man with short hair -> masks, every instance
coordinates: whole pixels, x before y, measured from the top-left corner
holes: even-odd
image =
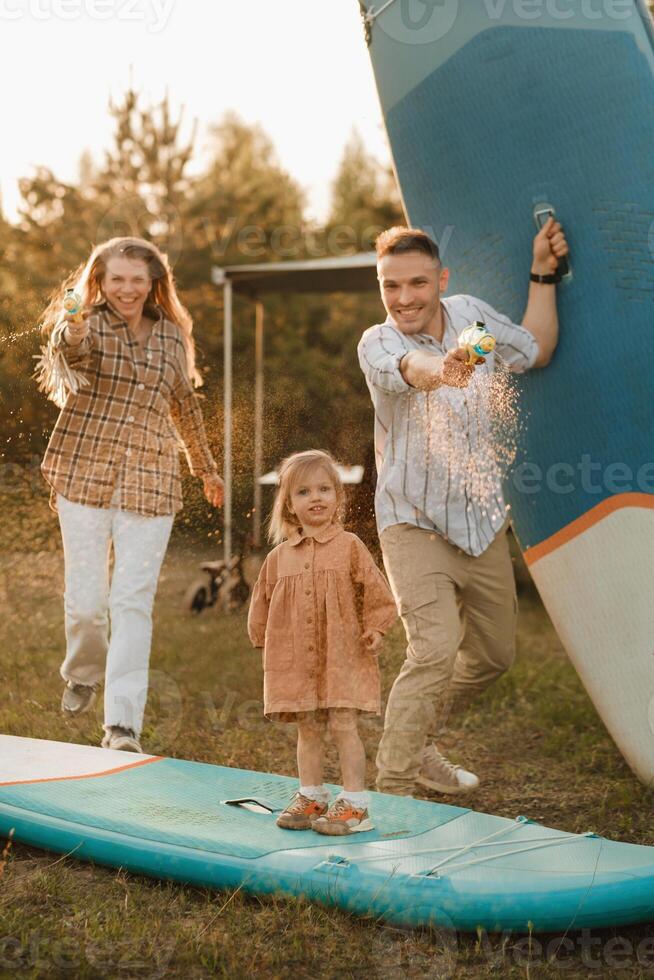
[[[456,445],[464,445],[471,458],[488,432],[480,418],[483,378],[469,384],[475,371],[490,375],[498,357],[517,373],[549,363],[559,338],[556,299],[557,265],[568,249],[561,226],[552,217],[535,237],[528,301],[521,325],[515,324],[481,300],[465,295],[443,297],[450,272],[441,265],[438,247],[421,229],[391,228],[377,239],[378,275],[387,320],[364,332],[357,351],[375,408],[375,446],[378,475],[375,508],[384,562],[408,640],[406,659],[390,693],[377,760],[379,790],[410,796],[416,783],[443,793],[458,794],[472,791],[479,783],[477,775],[449,762],[427,738],[442,724],[444,703],[464,703],[499,677],[513,662],[517,608],[512,565],[507,542],[508,517],[498,473],[493,473],[482,495],[471,491],[468,477],[457,472]],[[467,354],[458,348],[459,333],[475,321],[483,322],[496,339],[496,347],[477,368],[467,363]]]

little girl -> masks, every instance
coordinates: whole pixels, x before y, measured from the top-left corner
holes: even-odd
[[[341,835],[373,829],[368,813],[369,798],[365,790],[365,752],[357,727],[358,712],[380,713],[380,682],[377,656],[383,635],[396,619],[396,607],[387,583],[360,538],[344,530],[341,523],[344,493],[335,462],[328,453],[312,450],[290,456],[281,464],[279,485],[270,520],[270,538],[277,547],[267,555],[254,590],[248,618],[248,632],[253,645],[264,649],[264,714],[272,720],[297,723],[298,733],[297,753],[300,788],[276,822],[280,827],[293,830],[312,829],[324,834]],[[328,728],[337,745],[344,788],[331,805],[323,780],[324,744]]]

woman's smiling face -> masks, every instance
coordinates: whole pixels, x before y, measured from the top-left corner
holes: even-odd
[[[146,262],[141,259],[130,259],[125,257],[113,256],[108,260],[105,274],[102,280],[102,289],[106,298],[117,311],[128,320],[140,319],[151,285],[151,281]]]

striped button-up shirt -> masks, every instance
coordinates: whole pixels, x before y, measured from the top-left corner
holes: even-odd
[[[180,328],[165,318],[159,307],[146,306],[143,313],[155,321],[143,348],[130,335],[126,322],[107,302],[94,306],[88,316],[89,335],[77,346],[68,345],[64,338],[65,323],[55,326],[41,360],[41,379],[48,371],[64,378],[65,402],[56,423],[40,469],[51,487],[50,506],[56,511],[56,493],[72,501],[96,507],[109,508],[116,486],[121,508],[147,516],[173,515],[182,508],[179,451],[184,449],[192,475],[201,477],[218,471],[208,445],[199,404],[186,370],[186,356]]]
[[[390,319],[365,331],[358,347],[360,366],[365,375],[375,409],[375,447],[378,476],[375,501],[378,533],[395,524],[407,523],[436,532],[470,555],[479,556],[488,547],[505,522],[507,509],[502,493],[500,472],[489,450],[492,437],[490,415],[492,396],[484,379],[496,369],[498,357],[512,371],[522,372],[531,367],[539,354],[534,335],[473,296],[457,295],[442,299],[445,327],[441,344],[428,334],[405,335]],[[458,334],[475,320],[484,322],[497,341],[496,349],[477,370],[469,387],[461,389],[443,385],[431,391],[418,390],[406,383],[398,364],[407,353],[418,350],[442,357],[458,346]]]

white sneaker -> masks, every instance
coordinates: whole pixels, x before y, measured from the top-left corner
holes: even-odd
[[[422,767],[416,781],[420,785],[444,794],[455,795],[468,793],[476,789],[479,785],[479,780],[476,775],[451,762],[437,750],[436,746],[432,744],[426,746],[423,752]]]
[[[108,726],[101,743],[101,747],[110,749],[142,753],[141,745],[139,740],[132,729],[127,729],[120,726]]]
[[[62,695],[61,706],[61,711],[66,715],[75,716],[89,711],[93,706],[96,700],[97,692],[99,688],[99,684],[88,685],[75,683],[71,681],[67,681]]]

